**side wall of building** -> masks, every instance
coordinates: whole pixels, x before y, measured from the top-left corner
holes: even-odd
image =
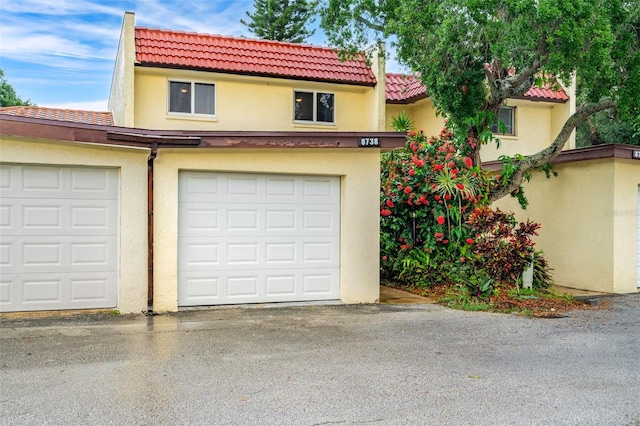
[[[134,25],[135,16],[128,11],[124,16],[120,37],[115,60],[108,105],[108,109],[113,115],[114,122],[116,126],[134,127],[133,117],[134,79],[133,75],[135,56]]]
[[[537,249],[542,249],[553,270],[553,276],[557,285],[586,290],[614,293],[636,292],[638,218],[637,206],[640,181],[640,163],[618,158],[599,159],[560,164],[556,166],[559,177],[548,179],[541,173],[535,174],[531,182],[523,185],[530,204],[527,210],[522,210],[514,198],[505,198],[494,204],[501,209],[514,211],[519,220],[530,219],[543,225],[537,238]]]

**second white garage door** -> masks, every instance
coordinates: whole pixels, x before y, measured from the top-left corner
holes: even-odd
[[[180,172],[179,184],[178,293],[178,306],[196,306],[226,304],[325,300],[339,299],[340,245],[340,177],[330,177],[194,172]]]
[[[1,164],[0,169],[0,312],[105,308],[116,307],[118,295],[118,224],[119,182],[117,169],[9,164]]]

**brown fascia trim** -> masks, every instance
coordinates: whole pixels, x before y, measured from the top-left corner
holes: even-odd
[[[632,145],[612,144],[600,145],[574,149],[570,150],[562,151],[558,157],[552,161],[552,164],[561,164],[592,160],[611,158],[629,159],[633,159],[633,152],[639,150],[640,148]],[[500,161],[495,160],[482,163],[483,168],[491,170],[501,170],[502,168]],[[640,162],[637,164],[640,166]]]
[[[555,99],[539,97],[531,96],[526,96],[522,95],[520,96],[516,96],[508,98],[510,99],[523,100],[535,102],[555,103],[562,104],[566,103],[570,100]]]
[[[223,74],[236,75],[254,77],[274,78],[287,80],[316,82],[369,87],[375,87],[377,83],[375,82],[368,82],[345,80],[341,80],[305,77],[299,77],[281,74],[226,70],[220,70],[203,67],[183,66],[167,64],[161,64],[145,62],[136,62],[134,65],[138,67],[185,70]]]
[[[386,100],[386,104],[408,105],[429,97],[427,93],[405,99],[399,100]]]
[[[288,131],[268,132],[246,131],[186,131],[152,130],[88,124],[13,116],[0,114],[0,134],[27,138],[118,146],[144,147],[148,148],[155,144],[160,148],[282,148],[351,148],[368,149],[360,147],[360,139],[365,138],[377,138],[382,151],[405,147],[407,134],[396,132],[306,132]]]

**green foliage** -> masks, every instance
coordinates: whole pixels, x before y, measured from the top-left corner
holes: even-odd
[[[331,42],[349,52],[361,51],[372,44],[373,40],[394,39],[398,60],[419,75],[438,111],[446,117],[456,136],[474,141],[475,146],[461,147],[461,152],[479,162],[479,145],[490,139],[486,130],[492,122],[491,117],[507,99],[521,96],[534,86],[557,86],[559,81],[568,85],[575,74],[584,83],[582,94],[586,105],[576,111],[574,126],[591,115],[616,105],[618,117],[633,128],[634,133],[640,133],[640,8],[637,0],[371,0],[321,0],[322,26]],[[532,161],[516,161],[518,172],[497,183],[497,188],[490,196],[495,199],[512,192],[523,201],[519,188],[528,171],[550,160],[559,152],[572,132],[559,132],[558,140],[549,140],[549,148],[525,158]]]
[[[240,20],[242,24],[246,25],[250,31],[260,38],[264,39],[295,43],[303,43],[306,39],[314,34],[315,30],[309,28],[309,24],[313,22],[317,2],[306,0],[254,0],[254,6],[255,10],[253,14],[246,12],[246,14],[250,20],[248,22],[242,19]]]
[[[627,111],[637,106],[640,95],[638,9],[637,0],[563,0],[549,1],[527,0],[388,0],[380,3],[367,0],[324,0],[322,10],[322,24],[331,41],[342,47],[364,46],[370,44],[373,34],[381,38],[395,35],[399,60],[420,75],[437,107],[459,125],[485,107],[485,100],[495,95],[503,99],[523,94],[534,85],[546,84],[545,77],[551,74],[569,83],[571,74],[576,71],[591,83],[589,98],[592,103],[605,96],[619,97],[621,108]],[[487,63],[494,68],[496,79],[487,85]]]
[[[576,147],[583,147],[604,144],[617,144],[640,145],[640,132],[634,131],[634,123],[623,121],[608,111],[603,111],[594,115],[588,120],[580,124],[576,130]]]
[[[402,110],[402,112],[392,117],[391,127],[398,132],[407,132],[414,129],[414,122],[407,113],[406,110]]]
[[[24,101],[17,95],[14,88],[7,81],[4,76],[4,71],[0,68],[0,107],[17,106],[28,106],[33,104],[28,100]]]
[[[534,262],[533,266],[534,270],[533,277],[533,288],[538,289],[545,289],[550,288],[553,284],[553,280],[551,274],[552,268],[549,266],[547,261],[544,257],[542,251],[535,250],[534,255]]]
[[[445,295],[437,300],[439,301],[437,302],[445,304],[450,308],[468,311],[488,311],[492,310],[493,306],[490,301],[473,297],[465,287],[457,285],[448,289]]]
[[[490,296],[494,293],[495,287],[495,280],[483,269],[473,270],[470,265],[467,263],[459,266],[455,271],[452,277],[458,285],[461,292],[473,298],[484,300],[488,300]]]

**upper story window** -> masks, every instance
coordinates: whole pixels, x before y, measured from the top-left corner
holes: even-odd
[[[515,135],[515,107],[500,107],[498,113],[498,123],[496,123],[491,126],[491,130],[494,134],[507,135]],[[502,125],[498,124],[501,123]]]
[[[314,122],[323,123],[334,123],[334,99],[335,95],[331,93],[314,92],[294,91],[294,121]]]
[[[169,81],[169,105],[168,107],[169,113],[215,116],[215,84],[179,81]]]

